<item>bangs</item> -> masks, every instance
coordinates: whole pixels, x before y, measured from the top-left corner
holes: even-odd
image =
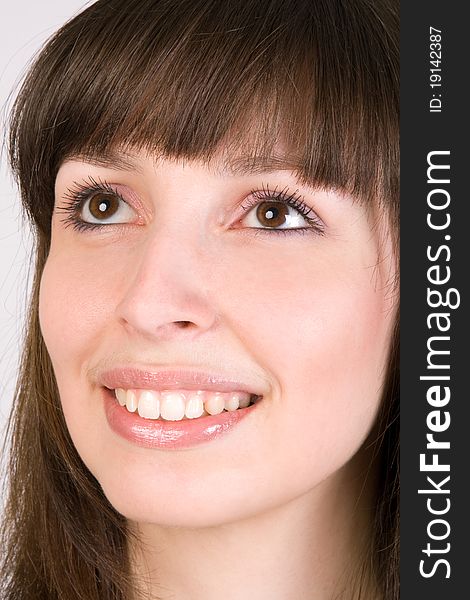
[[[391,3],[379,1],[301,0],[295,2],[275,1],[166,0],[98,1],[63,27],[43,50],[23,86],[13,112],[10,141],[11,163],[19,179],[27,209],[42,232],[49,232],[55,175],[62,161],[72,155],[98,157],[119,146],[141,149],[175,158],[208,160],[221,151],[254,162],[279,160],[291,165],[300,180],[312,186],[340,188],[362,201],[376,200],[392,204],[398,195],[398,18]]]

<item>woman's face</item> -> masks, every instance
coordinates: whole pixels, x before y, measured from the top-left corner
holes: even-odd
[[[241,158],[210,163],[172,161],[136,153],[108,156],[99,161],[69,160],[62,164],[57,177],[51,248],[42,279],[40,301],[40,325],[53,363],[67,425],[76,448],[116,509],[133,520],[180,526],[204,526],[233,521],[278,506],[311,491],[337,475],[359,449],[371,429],[379,405],[395,311],[390,286],[393,264],[390,239],[365,210],[345,194],[302,186],[291,171],[249,164]],[[175,422],[190,399],[196,415],[202,398],[211,413],[220,410],[220,399],[235,399],[237,390],[263,396],[255,406],[243,410],[244,419],[236,420],[242,409]],[[131,409],[135,398],[166,415],[163,421],[142,417],[117,403],[113,388],[124,389]],[[234,381],[222,386],[217,379]],[[172,371],[166,381],[160,373]]]

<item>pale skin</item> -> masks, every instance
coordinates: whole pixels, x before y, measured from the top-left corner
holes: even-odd
[[[126,164],[110,161],[97,164],[75,157],[63,163],[57,177],[51,248],[41,284],[40,309],[41,328],[55,370],[66,421],[74,444],[113,506],[129,520],[130,527],[140,534],[146,546],[130,549],[133,572],[146,598],[209,600],[252,598],[259,600],[332,600],[344,591],[342,581],[354,571],[368,532],[374,476],[365,477],[371,458],[363,443],[371,434],[380,401],[395,313],[395,299],[389,288],[395,269],[389,233],[363,206],[344,193],[301,185],[290,170],[233,172],[215,158],[210,165],[194,161],[174,161],[136,152],[125,156]],[[208,371],[221,367],[238,378],[254,380],[263,388],[263,403],[229,435],[186,450],[143,449],[117,436],[108,426],[94,372],[117,362],[146,367],[199,367]],[[123,198],[113,222],[110,218],[100,229],[79,231],[66,221],[67,195],[78,181],[88,186],[91,178],[111,185]],[[265,189],[295,192],[315,216],[315,227],[304,234],[279,235],[258,221],[255,208],[245,208],[250,197],[254,206],[264,201],[251,192]],[[289,208],[289,229],[309,226],[296,208]],[[182,329],[178,321],[190,322]]]

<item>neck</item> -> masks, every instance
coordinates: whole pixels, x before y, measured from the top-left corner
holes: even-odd
[[[364,462],[356,457],[350,464],[308,492],[286,503],[249,518],[216,526],[195,529],[131,523],[130,526],[142,543],[131,547],[131,565],[133,574],[144,599],[170,598],[174,600],[237,600],[250,597],[262,600],[329,600],[333,599],[352,600],[357,597],[352,591],[351,581],[361,572],[370,538],[371,508],[375,494],[372,482],[364,486]],[[375,600],[376,595],[366,583],[367,592],[361,587],[361,600]],[[369,573],[362,580],[371,580]]]

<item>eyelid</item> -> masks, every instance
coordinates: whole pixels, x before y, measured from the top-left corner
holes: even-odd
[[[261,189],[253,189],[248,197],[245,198],[241,205],[244,212],[239,222],[243,220],[258,205],[264,202],[268,202],[279,203],[293,208],[309,225],[306,227],[286,227],[272,228],[266,227],[248,228],[259,232],[276,233],[302,232],[306,234],[309,230],[318,234],[323,235],[325,231],[325,224],[313,207],[306,203],[304,197],[300,194],[298,189],[292,192],[287,186],[279,190],[277,185],[273,190],[267,185],[262,184]]]
[[[56,211],[68,215],[62,220],[66,227],[73,226],[77,231],[95,230],[102,228],[107,228],[113,225],[118,225],[123,226],[136,224],[140,225],[145,223],[146,210],[144,205],[135,192],[126,185],[110,183],[98,177],[98,179],[91,176],[81,181],[74,180],[71,186],[67,187],[65,192],[61,195],[66,204],[57,206]],[[94,194],[100,194],[98,193],[113,195],[128,206],[135,214],[135,220],[111,223],[107,222],[103,223],[83,220],[80,216],[87,202],[92,199]]]
[[[146,211],[146,206],[139,197],[137,193],[131,188],[124,184],[110,182],[99,177],[88,176],[87,178],[82,181],[73,181],[73,187],[66,190],[69,192],[76,193],[85,195],[93,193],[94,191],[99,192],[107,191],[107,192],[116,194],[121,199],[132,207],[136,212],[143,213]]]

